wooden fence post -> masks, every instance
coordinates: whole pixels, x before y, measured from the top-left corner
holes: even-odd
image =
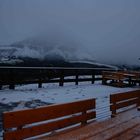
[[[116,102],[114,102],[113,104],[114,108],[113,106],[111,117],[113,117],[111,118],[116,117]]]
[[[39,70],[39,79],[38,88],[42,88],[42,72],[43,71]]]
[[[76,70],[76,74],[75,85],[78,85],[78,70]]]
[[[140,94],[138,97],[137,110],[140,111]]]
[[[60,79],[59,86],[63,86],[64,84],[64,70],[62,69],[60,73]]]
[[[42,84],[41,80],[39,80],[38,87],[38,88],[42,88]]]
[[[15,81],[14,83],[16,76],[15,78],[14,70],[10,70],[9,73],[9,80],[10,82],[9,89],[15,89]]]
[[[110,101],[111,105],[110,106],[111,116],[112,118],[116,116],[116,108],[117,104],[116,106],[116,101],[112,95],[110,95]],[[113,98],[112,99],[112,97],[113,97]]]
[[[107,84],[107,80],[105,78],[106,72],[104,70],[102,73],[102,84],[105,85]]]
[[[81,122],[82,125],[86,125],[87,124],[87,120],[85,120]],[[82,112],[83,117],[85,114],[86,116],[86,111]]]
[[[2,89],[2,85],[0,85],[0,91]]]
[[[92,72],[92,84],[96,83],[95,82],[95,75],[93,70]]]
[[[15,89],[15,87],[14,80],[15,82],[14,78],[14,74],[12,72],[14,71],[11,71],[9,76],[11,77],[9,77],[10,81],[9,89]]]

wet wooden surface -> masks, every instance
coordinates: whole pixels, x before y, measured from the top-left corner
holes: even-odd
[[[140,140],[140,111],[136,111],[138,110],[135,108],[117,115],[115,118],[111,118],[102,122],[97,122],[91,123],[87,125],[70,131],[64,132],[60,134],[53,132],[54,135],[41,138],[38,140]]]

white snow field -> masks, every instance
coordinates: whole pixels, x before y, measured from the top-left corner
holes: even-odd
[[[79,83],[80,84],[76,86],[74,83],[65,83],[63,87],[61,87],[57,84],[43,84],[43,87],[39,89],[37,84],[24,85],[18,86],[13,90],[6,89],[0,90],[0,103],[7,104],[9,104],[13,102],[24,102],[38,99],[44,102],[51,103],[61,103],[74,101],[92,98],[95,98],[100,99],[109,97],[110,94],[114,94],[116,93],[128,91],[137,89],[139,87],[128,88],[130,87],[124,88],[122,88],[107,86],[101,84],[101,81],[96,81],[95,84],[91,84],[91,82],[87,82]],[[103,100],[102,102],[98,102],[100,103],[104,102]]]
[[[61,87],[57,84],[43,84],[43,87],[39,89],[37,84],[26,85],[18,86],[13,90],[6,89],[0,90],[0,103],[3,104],[7,104],[9,105],[13,103],[17,103],[17,106],[11,109],[14,110],[18,110],[28,108],[25,104],[28,102],[30,102],[33,104],[29,107],[33,108],[41,105],[38,103],[36,103],[36,100],[40,100],[40,102],[44,102],[49,104],[53,104],[62,103],[80,100],[88,99],[92,98],[96,98],[96,108],[104,108],[108,110],[108,111],[107,111],[104,110],[106,115],[109,110],[109,95],[112,94],[128,91],[137,89],[139,87],[127,88],[122,88],[107,86],[101,84],[101,81],[96,81],[95,84],[91,84],[91,82],[87,82],[79,83],[80,84],[76,86],[74,83],[67,83],[62,87]],[[101,118],[100,117],[100,115],[98,117],[98,111],[97,112],[97,117]],[[101,112],[102,114],[104,113],[102,112]]]

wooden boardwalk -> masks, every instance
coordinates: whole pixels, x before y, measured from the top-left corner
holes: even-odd
[[[82,127],[68,131],[62,133],[56,134],[58,133],[53,132],[54,135],[41,138],[38,140],[140,140],[140,110],[139,112],[136,107],[132,109],[119,114],[114,118],[111,118],[102,122],[94,122]]]

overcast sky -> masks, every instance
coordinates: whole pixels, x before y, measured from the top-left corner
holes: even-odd
[[[80,44],[83,49],[93,55],[96,60],[110,62],[118,62],[122,63],[125,62],[133,64],[140,64],[140,62],[138,59],[140,56],[140,0],[0,0],[0,44],[9,44],[13,43],[17,41],[23,40],[29,37],[35,36],[44,32],[51,32],[57,31],[59,35],[62,33],[70,39],[74,40]]]

